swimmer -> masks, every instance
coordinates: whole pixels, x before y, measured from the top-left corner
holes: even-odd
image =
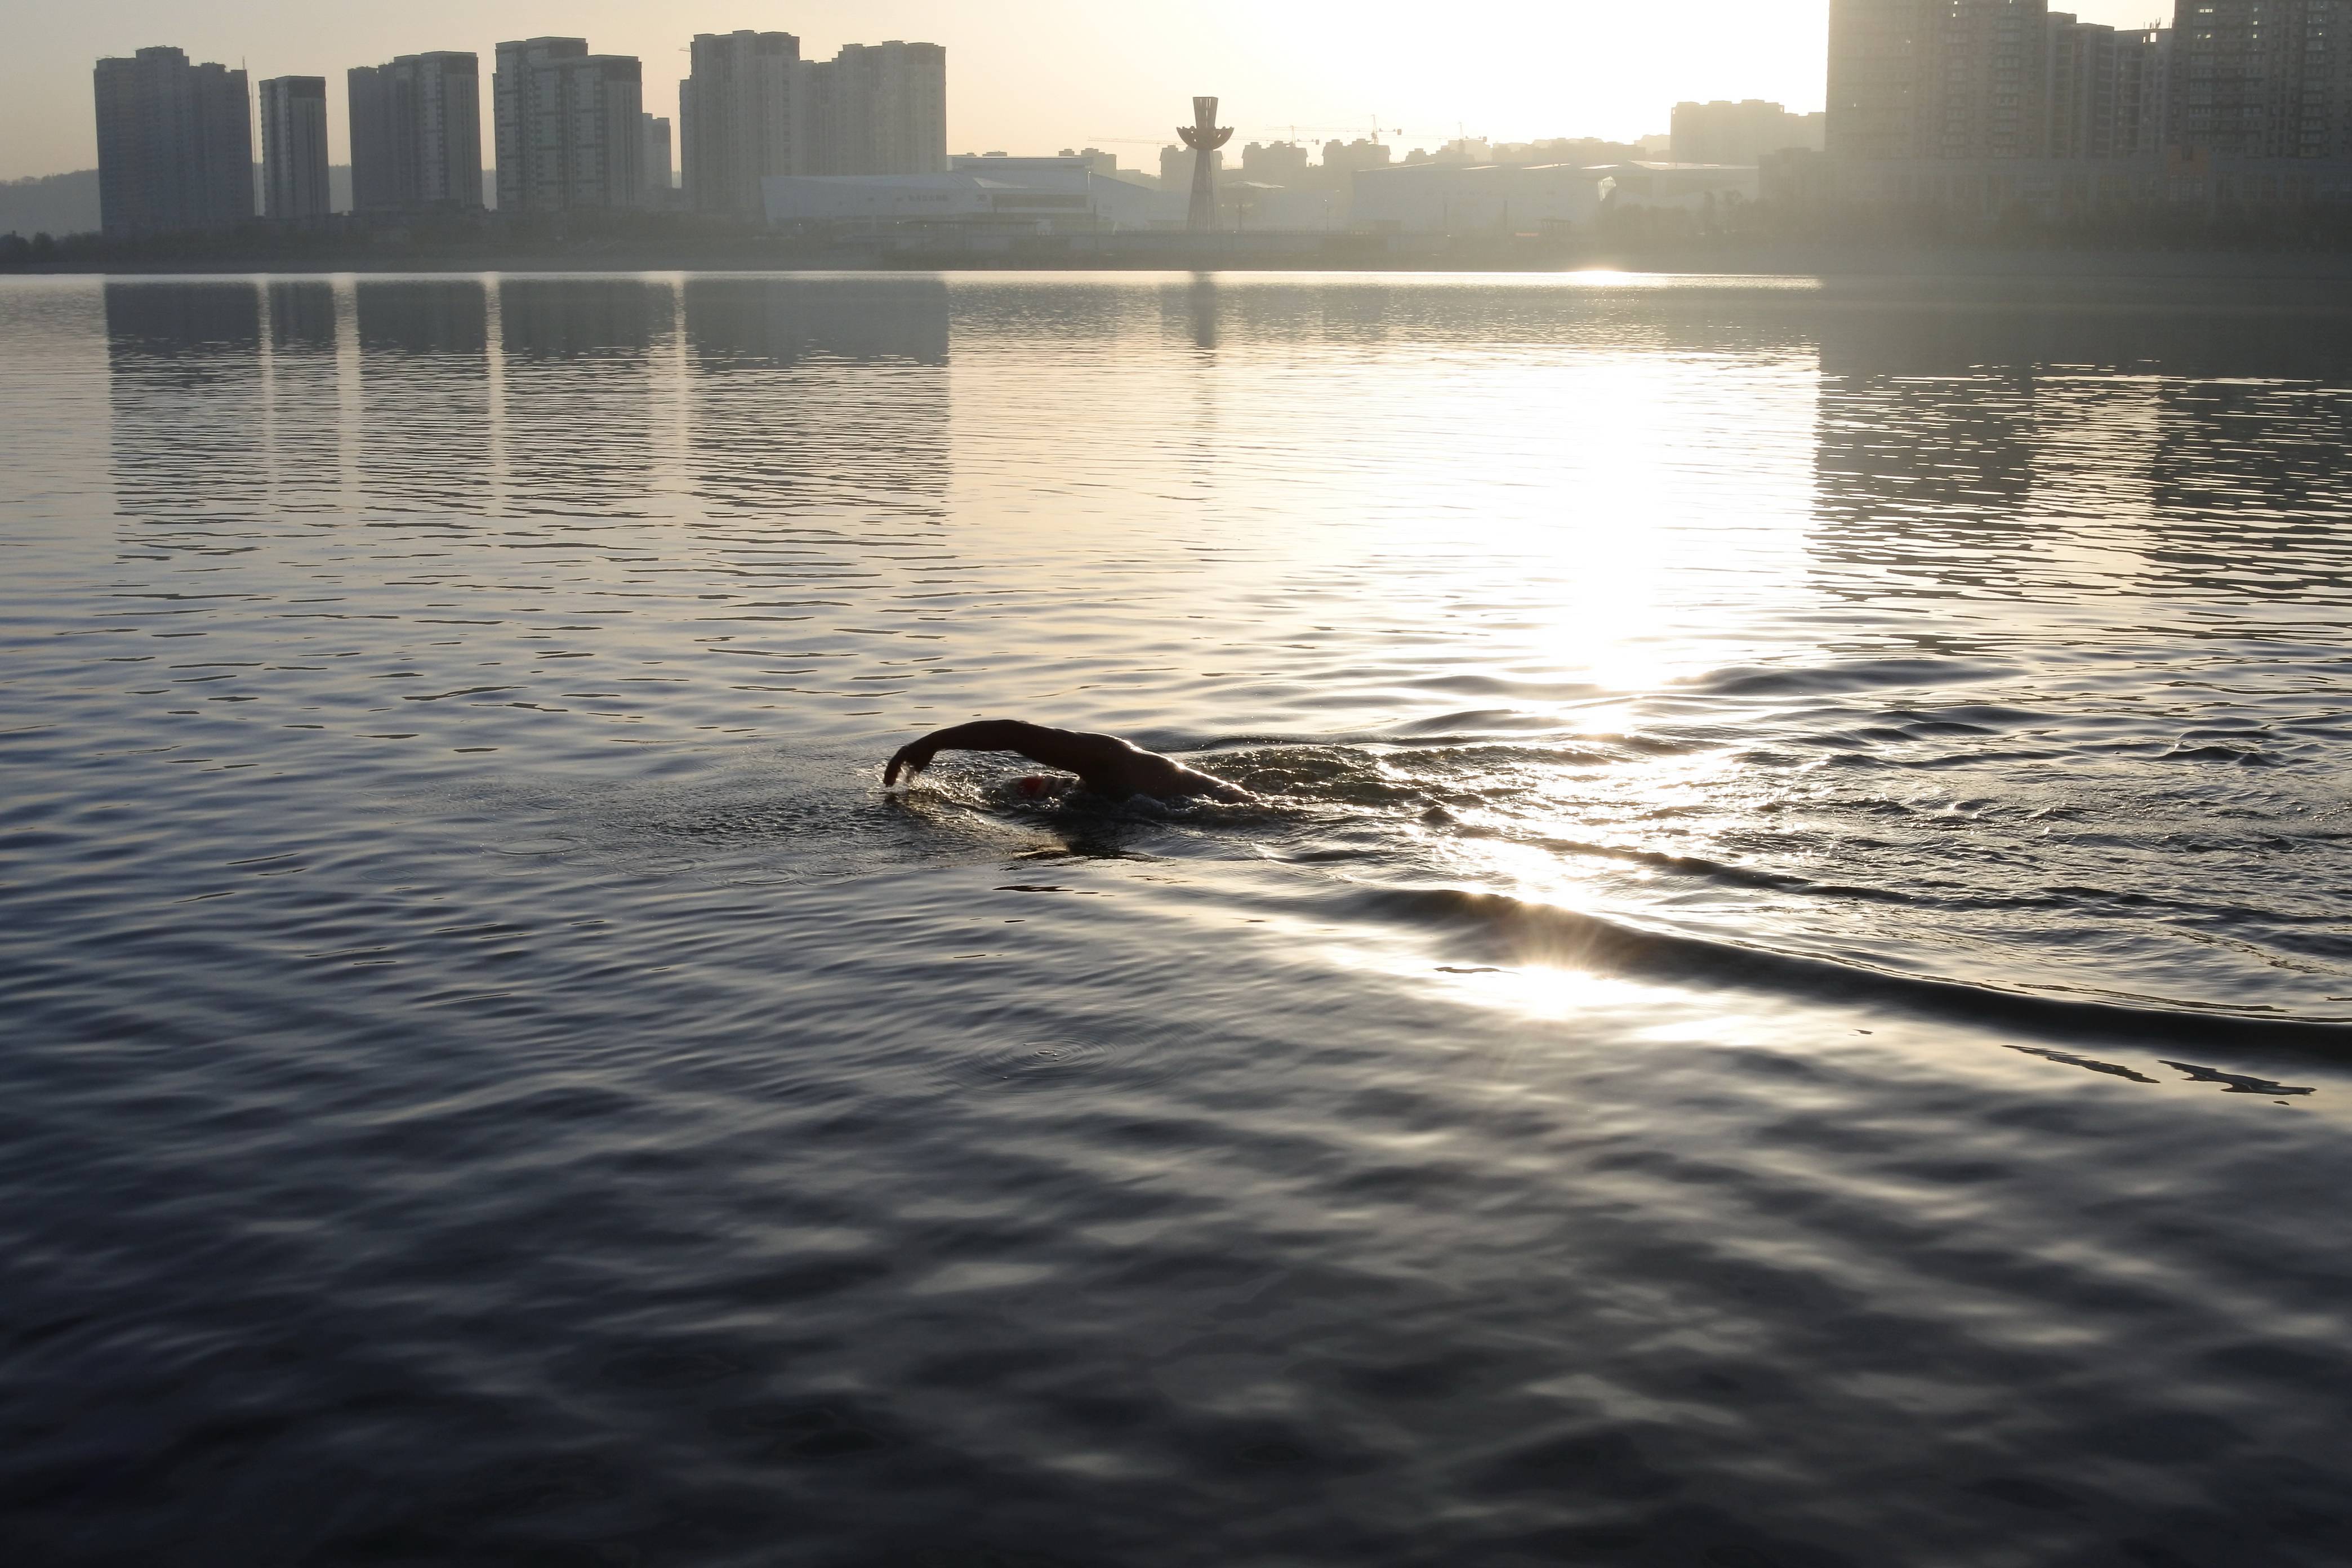
[[[1244,789],[1113,736],[1055,730],[1015,721],[982,721],[939,731],[899,749],[886,767],[885,788],[897,785],[903,772],[909,779],[928,768],[939,752],[948,750],[1010,752],[1074,775],[1089,791],[1115,802],[1142,795],[1162,800],[1204,797],[1242,804],[1256,798]],[[1024,791],[1034,795],[1053,792],[1049,780],[1023,780]]]

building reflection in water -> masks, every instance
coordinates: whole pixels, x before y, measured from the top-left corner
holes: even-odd
[[[725,510],[785,512],[835,506],[935,515],[950,473],[950,292],[936,278],[711,278],[687,279],[679,309],[690,363],[687,444],[692,493],[707,506]]]
[[[1924,301],[1915,297],[1843,300],[1822,310],[1816,450],[1816,566],[1827,588],[1864,597],[2085,600],[2086,584],[2124,577],[2161,597],[2291,597],[2346,578],[2324,502],[2352,434],[2352,398],[2337,389],[2352,375],[2352,315],[2340,309],[2218,309],[2180,297],[2177,287],[2086,301],[2077,294]],[[2248,552],[2250,528],[2270,547]]]
[[[707,504],[731,510],[866,504],[898,512],[935,510],[950,475],[949,289],[933,279],[447,279],[111,283],[105,288],[117,492],[126,515],[345,510],[468,518],[499,513],[629,518]]]
[[[2151,453],[2149,484],[2156,522],[2147,552],[2150,572],[2181,591],[2210,596],[2342,605],[2352,588],[2352,552],[2346,551],[2343,515],[2346,455],[2352,447],[2351,353],[2327,385],[2224,380],[2166,387]]]
[[[331,354],[338,342],[337,306],[333,285],[322,280],[276,280],[268,284],[266,295],[272,346],[275,351],[323,351]]]
[[[692,277],[683,281],[684,321],[698,362],[707,367],[758,365],[784,366],[814,360],[940,366],[949,363],[950,335],[947,286],[938,279],[855,278]]]
[[[488,288],[479,279],[360,280],[352,289],[359,393],[354,442],[359,505],[368,510],[481,516],[495,510]]]
[[[631,277],[503,279],[495,288],[500,382],[498,393],[505,509],[510,513],[610,518],[645,516],[664,482],[656,447],[656,426],[670,423],[655,398],[656,341],[669,339],[674,330],[676,283],[667,279]]]
[[[499,288],[501,345],[509,358],[553,362],[583,356],[636,363],[672,325],[675,282],[658,279],[584,277],[501,279]]]
[[[1180,321],[1181,331],[1196,349],[1213,352],[1219,345],[1221,297],[1213,276],[1199,273],[1181,290],[1171,290],[1162,295],[1163,307],[1170,314],[1172,326]]]
[[[263,437],[274,509],[295,513],[331,510],[342,503],[344,445],[340,394],[339,302],[335,288],[324,280],[272,280],[264,293],[270,341],[265,368],[268,416]]]
[[[487,353],[488,343],[488,286],[479,279],[360,280],[354,288],[355,319],[362,351],[413,358],[449,354],[477,361]]]
[[[1283,483],[1238,463],[1194,371],[1201,355],[1289,368],[1400,340],[1475,349],[1483,385],[1519,365],[1538,398],[1554,371],[1606,364],[1609,353],[1803,367],[1811,404],[1811,572],[1824,589],[1847,597],[2083,597],[2083,583],[2126,578],[2174,597],[2286,597],[2345,580],[2333,506],[2352,417],[2352,314],[2329,301],[2218,307],[2179,289],[2034,290],[1831,286],[1780,289],[1540,287],[1466,279],[1416,289],[1334,280],[1310,287],[1196,282],[1099,289],[871,276],[108,282],[104,287],[115,489],[122,514],[141,520],[394,511],[452,519],[538,512],[586,520],[700,514],[940,519],[963,441],[968,474],[1013,496],[1041,460],[1109,462],[1174,432],[1202,454],[1202,481]],[[961,335],[982,377],[961,418],[954,417],[953,348]],[[1058,451],[1042,433],[1093,417],[1108,423]],[[1016,373],[1050,358],[1056,401],[1024,402],[1046,379]],[[212,548],[202,528],[141,538]],[[1235,397],[1260,379],[1227,377],[1209,391]],[[1167,395],[1138,399],[1137,378],[1156,376]],[[1390,423],[1381,441],[1411,440],[1408,425]],[[1788,444],[1759,431],[1759,452]]]
[[[240,280],[215,282],[170,282],[110,281],[105,287],[105,308],[110,351],[119,356],[142,354],[173,360],[187,367],[219,352],[239,356],[258,350],[262,332],[262,293],[252,282]]]
[[[119,513],[140,519],[254,514],[266,506],[271,488],[267,442],[269,410],[265,372],[262,289],[252,282],[109,282],[103,291],[109,353],[113,479]]]

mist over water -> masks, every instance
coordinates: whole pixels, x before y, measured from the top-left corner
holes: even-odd
[[[2351,309],[2169,284],[1883,285],[1804,279],[692,276],[17,282],[0,288],[0,1517],[40,1562],[2336,1563],[2349,1554],[2345,1091],[2352,1037]],[[1251,787],[1252,807],[1028,800],[1008,759],[951,758],[903,797],[879,789],[880,762],[913,733],[984,715],[1118,731]]]

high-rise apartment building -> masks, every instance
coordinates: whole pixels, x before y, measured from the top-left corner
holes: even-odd
[[[2139,36],[2143,40],[2136,49],[2126,51],[2124,67],[2130,82],[2129,89],[2137,129],[2137,151],[2143,155],[2160,153],[2174,143],[2172,108],[2174,100],[2174,29],[2152,26]]]
[[[810,74],[802,69],[799,39],[790,33],[743,31],[724,35],[698,35],[690,44],[691,77],[679,85],[686,201],[698,211],[758,217],[764,213],[761,181],[766,176],[826,172],[813,168],[808,121]]]
[[[674,185],[673,127],[670,118],[640,113],[640,137],[642,147],[642,173],[646,206],[663,207],[670,205]]]
[[[2050,124],[2050,18],[2046,0],[1946,0],[1937,5],[1937,30],[1930,42],[1930,67],[1921,97],[1924,114],[1921,156],[1948,159],[2012,159],[2047,156]]]
[[[103,58],[95,66],[94,78],[102,227],[111,237],[217,226],[254,216],[251,107],[246,73],[212,63],[194,65],[176,47],[149,47],[128,58]]]
[[[1934,62],[1939,8],[1932,0],[1831,0],[1825,143],[1829,152],[1842,157],[1877,161],[1922,156],[1923,105]]]
[[[2226,158],[2339,158],[2352,155],[2352,0],[2179,0],[2174,31],[2171,131],[2177,142]]]
[[[1780,103],[1758,100],[1684,103],[1676,104],[1671,121],[1672,160],[1684,164],[1753,165],[1769,153],[1792,149],[1820,151],[1824,143],[1822,114],[1791,114]]]
[[[894,41],[873,45],[845,45],[817,75],[823,86],[816,112],[818,172],[842,175],[933,174],[946,170],[946,52],[940,45]]]
[[[757,217],[764,211],[761,181],[770,175],[918,174],[946,172],[946,51],[938,45],[898,41],[844,47],[830,62],[803,61],[798,38],[787,33],[742,32],[697,36],[692,46],[692,77],[680,84],[681,133],[687,201],[698,210]]]
[[[1173,191],[1187,191],[1194,177],[1197,158],[1203,155],[1180,144],[1162,146],[1159,155],[1159,174],[1161,188]],[[1222,179],[1224,169],[1224,153],[1221,150],[1213,150],[1204,154],[1210,159],[1213,175]]]
[[[2057,158],[2115,158],[2158,154],[2164,149],[2169,33],[2160,29],[2117,30],[2108,26],[2078,23],[2070,16],[2053,16],[2050,34],[2047,156]]]
[[[493,116],[498,206],[502,213],[559,209],[569,205],[566,147],[569,129],[563,67],[589,56],[585,38],[541,37],[498,44],[493,80]]]
[[[2116,31],[2111,27],[2084,25],[2053,17],[2047,70],[2047,153],[2053,157],[2111,156],[2116,121],[2115,94],[2118,83],[2114,63],[2117,53]]]
[[[400,57],[383,66],[354,68],[348,73],[353,204],[358,212],[391,213],[435,208],[479,209],[484,200],[478,56],[470,52],[441,51]]]
[[[1321,151],[1321,166],[1328,177],[1337,177],[1360,170],[1385,168],[1391,165],[1392,149],[1385,143],[1361,137],[1346,143],[1335,138],[1326,142]],[[1168,174],[1167,149],[1162,149],[1162,177]],[[1181,167],[1184,177],[1190,179],[1191,165],[1185,163]]]
[[[2139,204],[2204,206],[2213,216],[2234,205],[2336,202],[2352,186],[2352,0],[2174,0],[2173,26],[2119,30],[2047,9],[2046,0],[1831,0],[1829,157],[1811,187],[1845,200],[1930,205],[1989,217],[2021,209],[2049,216],[2090,216]],[[1783,172],[1783,190],[1795,191],[1802,169]]]
[[[326,80],[321,77],[289,77],[267,79],[258,86],[264,173],[264,213],[272,220],[293,221],[324,217],[331,210],[328,162]]]
[[[591,55],[584,38],[545,37],[499,44],[494,85],[499,206],[507,212],[556,212],[573,208],[635,208],[646,205],[641,63],[634,57]]]
[[[2122,32],[2048,10],[2047,0],[1832,0],[1826,139],[1827,151],[1844,159],[1985,161],[2128,157],[2156,153],[2165,144],[2170,35],[2160,28]],[[2183,13],[2205,0],[2183,0]]]
[[[1265,143],[1247,142],[1242,153],[1243,178],[1247,181],[1280,186],[1306,184],[1308,178],[1308,157],[1307,148],[1294,142]],[[1100,154],[1108,163],[1098,172],[1115,175],[1118,166],[1108,154]]]

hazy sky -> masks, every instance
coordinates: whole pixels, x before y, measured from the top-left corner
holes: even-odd
[[[346,155],[342,70],[402,54],[450,47],[484,56],[485,120],[490,51],[497,40],[545,34],[586,37],[593,49],[643,58],[647,109],[670,115],[691,35],[748,27],[795,32],[806,55],[825,58],[840,44],[899,37],[939,42],[950,50],[950,151],[1045,152],[1111,137],[1150,143],[1111,146],[1125,163],[1151,165],[1195,93],[1220,93],[1238,141],[1369,134],[1376,117],[1402,144],[1434,146],[1462,131],[1506,141],[1561,134],[1630,138],[1664,128],[1677,99],[1765,97],[1804,110],[1822,107],[1826,0],[1488,0],[1461,7],[1370,0],[1235,0],[1146,5],[1128,0],[0,0],[0,179],[94,165],[90,67],[96,58],[153,44],[177,44],[196,58],[246,64],[256,81],[283,73],[328,76],[335,159]],[[2164,0],[2085,0],[2072,8],[2087,20],[2138,26],[2170,9]]]

